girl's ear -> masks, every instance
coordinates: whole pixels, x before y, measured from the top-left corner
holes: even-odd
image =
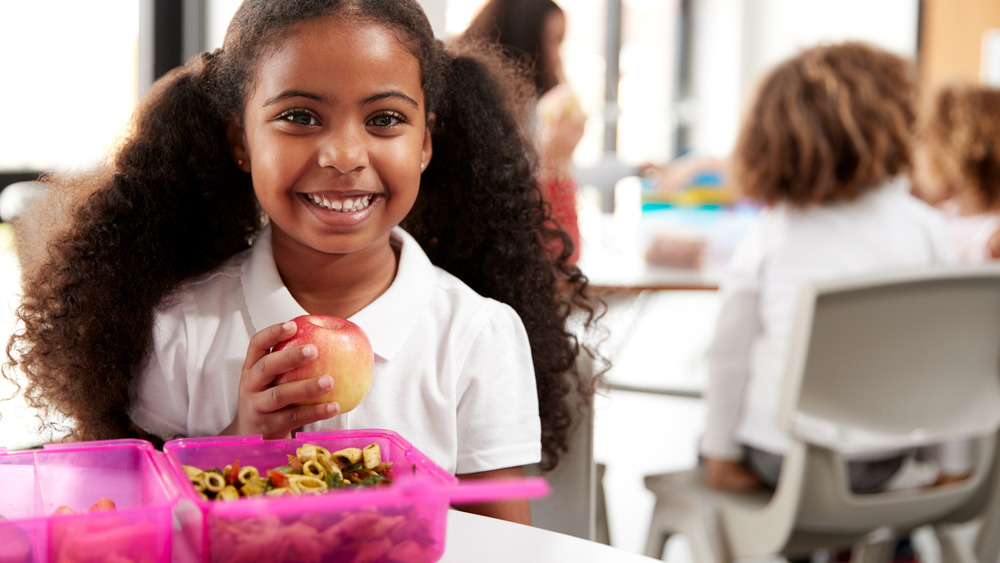
[[[423,140],[423,144],[421,156],[421,171],[425,170],[430,163],[433,151],[432,148],[432,139],[431,130],[436,116],[432,113],[428,116],[425,128],[425,135]]]
[[[251,169],[249,153],[247,148],[245,131],[239,119],[234,119],[227,128],[227,137],[230,147],[230,151],[238,167],[246,173],[250,173]]]

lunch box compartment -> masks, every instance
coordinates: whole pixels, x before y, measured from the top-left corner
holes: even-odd
[[[249,436],[178,439],[165,443],[164,451],[176,479],[189,482],[181,494],[201,509],[205,519],[201,550],[209,563],[231,563],[254,560],[254,555],[267,554],[268,561],[364,561],[420,563],[437,561],[443,553],[447,511],[451,494],[459,484],[456,478],[435,464],[397,433],[383,430],[356,430],[350,431],[297,433],[294,439],[266,440]],[[200,497],[190,483],[181,465],[189,465],[204,469],[223,468],[238,461],[240,467],[255,466],[261,474],[288,463],[288,455],[295,456],[297,448],[305,444],[321,446],[332,453],[350,447],[361,449],[372,443],[379,445],[382,461],[392,462],[393,484],[373,487],[340,489],[299,496],[241,498],[234,501],[206,500]]]
[[[173,511],[178,495],[175,483],[167,474],[160,454],[147,442],[138,439],[47,444],[43,449],[8,452],[0,447],[0,517],[0,563],[56,563],[118,561],[163,563],[171,561],[173,554]],[[90,510],[102,497],[112,502],[115,508],[107,510]]]

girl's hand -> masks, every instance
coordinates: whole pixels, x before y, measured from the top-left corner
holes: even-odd
[[[937,478],[933,486],[943,486],[961,482],[969,478],[970,474],[954,474],[942,473]]]
[[[745,468],[740,461],[705,457],[704,462],[706,483],[710,488],[730,492],[746,492],[762,488],[764,484],[756,475]]]
[[[295,381],[279,385],[273,385],[276,376],[314,361],[318,353],[314,345],[309,345],[271,352],[275,345],[293,336],[296,330],[296,324],[290,321],[265,328],[251,338],[240,379],[237,414],[235,420],[221,433],[225,435],[262,435],[264,439],[289,438],[292,431],[307,424],[331,418],[340,412],[337,403],[296,406],[299,402],[322,395],[330,390],[334,384],[333,378],[327,375],[318,378]]]

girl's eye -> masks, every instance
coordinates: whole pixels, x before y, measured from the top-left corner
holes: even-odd
[[[386,112],[372,117],[369,121],[370,125],[381,128],[391,128],[403,123],[407,120],[402,115],[396,112]]]
[[[317,125],[318,121],[310,112],[300,109],[291,109],[283,112],[278,116],[278,119],[299,125],[303,125],[307,126],[312,125]]]

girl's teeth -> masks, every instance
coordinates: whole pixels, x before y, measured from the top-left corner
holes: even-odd
[[[332,201],[321,195],[307,194],[307,199],[317,205],[330,210],[348,212],[358,211],[369,206],[373,198],[372,194],[353,198],[346,198],[342,200],[336,199]]]

